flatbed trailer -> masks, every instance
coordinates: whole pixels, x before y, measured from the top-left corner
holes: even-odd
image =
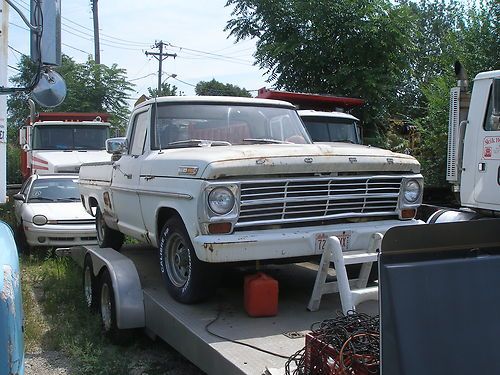
[[[151,338],[160,337],[207,374],[284,374],[286,359],[305,346],[304,336],[314,323],[335,317],[342,311],[338,294],[329,295],[323,298],[319,311],[311,312],[306,309],[316,278],[318,266],[312,263],[300,263],[285,265],[262,266],[262,271],[279,281],[279,311],[275,317],[249,317],[244,310],[243,283],[244,275],[254,273],[256,269],[242,268],[225,268],[221,284],[215,296],[205,303],[190,305],[181,304],[172,299],[165,288],[157,262],[157,250],[139,245],[128,245],[123,247],[120,253],[109,248],[86,246],[72,248],[68,250],[78,264],[84,267],[86,257],[92,259],[93,277],[96,281],[106,268],[110,274],[116,301],[117,326],[121,329],[142,328]],[[378,315],[378,304],[374,301],[365,301],[356,310]]]

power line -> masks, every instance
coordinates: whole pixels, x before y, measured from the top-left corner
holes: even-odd
[[[147,51],[145,52],[146,56],[151,56],[155,57],[158,61],[159,62],[158,79],[158,88],[157,86],[158,94],[161,90],[161,84],[162,84],[161,80],[162,76],[162,61],[169,57],[173,57],[174,59],[178,56],[176,54],[164,53],[163,52],[163,47],[166,45],[161,40],[158,42],[156,42],[154,47],[152,48],[158,48],[160,52],[151,52]]]

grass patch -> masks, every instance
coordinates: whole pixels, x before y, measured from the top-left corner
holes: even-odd
[[[81,270],[69,258],[61,258],[37,254],[21,258],[22,277],[25,317],[25,338],[27,350],[39,347],[45,350],[57,350],[62,351],[74,361],[76,374],[125,374],[129,372],[130,360],[130,352],[133,348],[120,348],[110,344],[108,340],[102,336],[98,316],[89,313],[83,300],[83,294],[81,288]]]

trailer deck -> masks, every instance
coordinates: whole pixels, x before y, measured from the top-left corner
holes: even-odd
[[[261,270],[270,275],[279,281],[279,311],[276,317],[252,318],[245,313],[243,302],[243,276],[256,271],[248,268],[226,268],[217,294],[207,302],[194,305],[184,305],[173,300],[164,286],[157,260],[156,250],[137,245],[128,245],[122,249],[121,254],[132,260],[138,272],[143,292],[146,333],[152,337],[158,336],[168,343],[203,371],[209,374],[248,374],[259,375],[264,373],[285,374],[284,367],[288,357],[304,347],[304,335],[311,327],[313,323],[334,317],[342,311],[338,294],[325,296],[318,311],[312,313],[306,309],[313,288],[318,266],[312,263],[301,263],[285,265],[262,266]],[[378,314],[378,306],[376,302],[368,301],[358,306],[358,311],[374,314]],[[102,251],[97,247],[88,246],[83,248],[92,253]],[[244,345],[249,345],[280,355],[275,356]],[[207,329],[219,336],[212,335]]]

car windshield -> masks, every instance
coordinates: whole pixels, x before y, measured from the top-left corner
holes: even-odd
[[[202,104],[192,103],[176,104],[162,104],[158,106],[157,116],[153,129],[153,149],[188,147],[240,145],[246,144],[312,143],[297,114],[293,109],[282,107],[261,106],[226,104]]]
[[[69,179],[61,178],[55,179],[36,179],[33,183],[29,192],[28,198],[28,202],[67,202],[78,201],[80,200],[79,191],[77,183],[78,179],[68,178]]]
[[[109,130],[108,126],[103,126],[79,125],[81,126],[65,125],[58,126],[52,125],[40,125],[34,127],[33,134],[33,150],[104,150],[106,139],[109,138]]]
[[[321,117],[302,117],[308,131],[314,143],[315,142],[344,142],[357,144],[361,144],[361,138],[359,132],[357,121],[353,119],[343,118]]]

